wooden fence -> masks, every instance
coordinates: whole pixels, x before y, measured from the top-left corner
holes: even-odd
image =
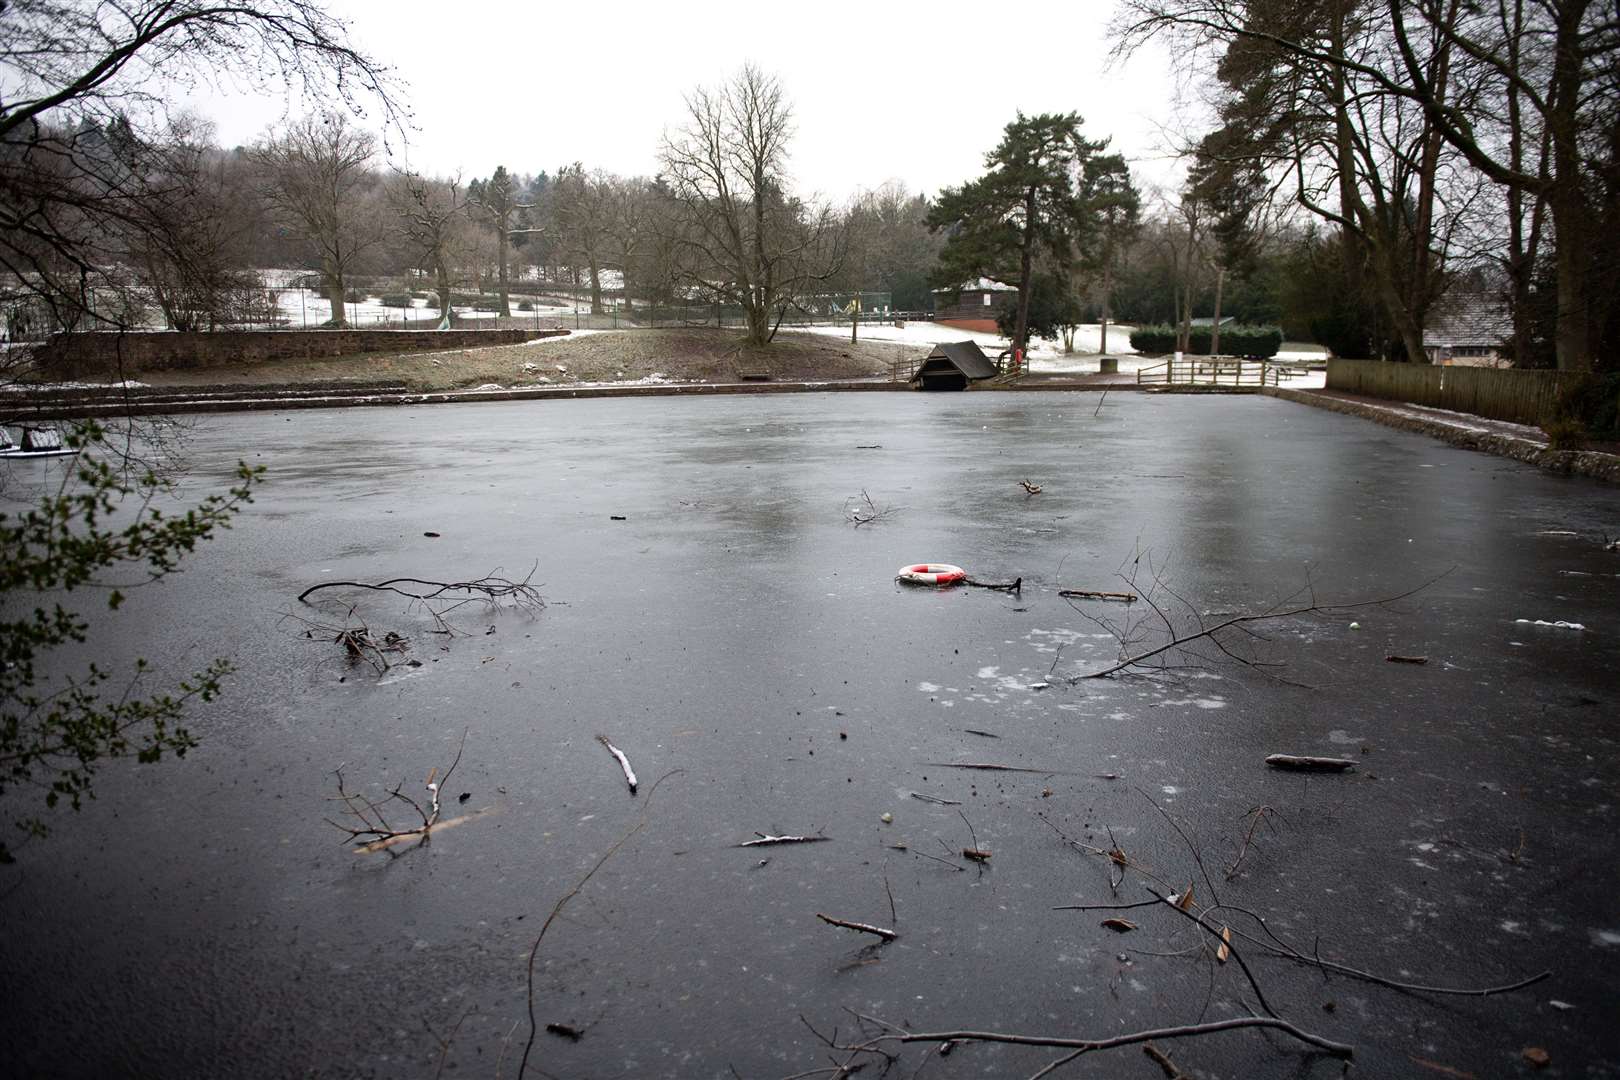
[[[1143,367],[1137,371],[1137,384],[1142,385],[1161,384],[1165,385],[1258,386],[1278,386],[1282,367],[1265,361],[1226,357],[1195,356],[1187,355],[1178,360],[1168,359],[1159,364]]]
[[[1329,389],[1457,411],[1488,418],[1533,425],[1541,422],[1551,411],[1563,380],[1570,376],[1567,372],[1446,366],[1332,358],[1329,362],[1326,385]]]

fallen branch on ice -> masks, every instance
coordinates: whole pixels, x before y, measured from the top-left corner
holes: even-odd
[[[1274,768],[1297,771],[1345,771],[1355,768],[1357,762],[1353,759],[1317,756],[1282,754],[1270,754],[1265,760],[1266,764]]]
[[[429,805],[425,808],[416,800],[405,793],[403,779],[378,802],[359,792],[351,792],[347,789],[342,765],[333,771],[337,779],[338,794],[331,799],[344,805],[342,813],[358,824],[342,824],[329,818],[327,822],[346,834],[351,841],[360,841],[355,853],[372,853],[388,849],[397,844],[419,838],[425,840],[436,827],[447,827],[450,823],[440,823],[442,785],[447,783],[462,757],[467,733],[465,728],[456,755],[440,781],[436,782],[439,770],[434,766],[425,782]],[[385,807],[395,802],[411,809],[420,823],[406,828],[395,828],[386,818]],[[454,819],[457,824],[483,814],[476,814]]]
[[[1128,592],[1114,592],[1083,590],[1059,590],[1058,595],[1064,598],[1088,599],[1133,603],[1139,599],[1136,594]]]
[[[617,760],[623,770],[631,795],[636,794],[638,783],[637,778],[626,755],[609,741],[605,735],[598,734],[596,738]]]
[[[827,924],[856,931],[875,935],[881,938],[886,942],[895,940],[899,935],[893,930],[869,924],[840,919],[817,912],[816,917]]]
[[[801,844],[827,841],[831,838],[824,835],[770,835],[756,832],[756,839],[740,843],[736,847],[748,847],[787,844]]]

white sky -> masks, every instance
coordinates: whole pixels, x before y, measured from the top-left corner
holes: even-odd
[[[1113,0],[1074,0],[1062,4],[936,1],[903,8],[779,4],[766,0],[696,4],[503,2],[499,0],[329,0],[328,9],[348,22],[354,42],[392,67],[405,82],[415,125],[405,152],[413,168],[429,173],[486,176],[502,163],[515,173],[550,171],[573,161],[627,175],[653,174],[661,135],[681,122],[684,91],[719,81],[749,60],[782,79],[797,117],[792,169],[802,191],[838,200],[892,178],[930,194],[973,177],[1015,112],[1079,111],[1088,137],[1111,137],[1144,182],[1170,185],[1178,171],[1165,155],[1166,129],[1179,128],[1176,79],[1157,50],[1110,67],[1107,32]],[[287,103],[216,90],[193,99],[190,106],[217,122],[219,140],[228,147],[253,141],[284,114]],[[1040,47],[1009,49],[1017,41],[1038,42]]]

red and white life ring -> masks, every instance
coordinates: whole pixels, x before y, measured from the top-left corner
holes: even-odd
[[[896,573],[897,580],[910,583],[937,586],[952,585],[965,580],[967,576],[962,568],[948,564],[931,564],[923,563],[903,567]]]

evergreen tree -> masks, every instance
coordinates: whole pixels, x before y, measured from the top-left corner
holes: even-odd
[[[1107,146],[1106,141],[1086,140],[1080,133],[1081,118],[1077,113],[1022,115],[1006,126],[1001,142],[985,157],[986,173],[978,179],[943,192],[927,218],[930,228],[947,231],[935,281],[941,285],[955,285],[984,275],[1019,287],[1012,337],[1014,349],[1025,349],[1030,329],[1029,311],[1034,280],[1043,258],[1065,268],[1088,223],[1078,183],[1087,163]]]

